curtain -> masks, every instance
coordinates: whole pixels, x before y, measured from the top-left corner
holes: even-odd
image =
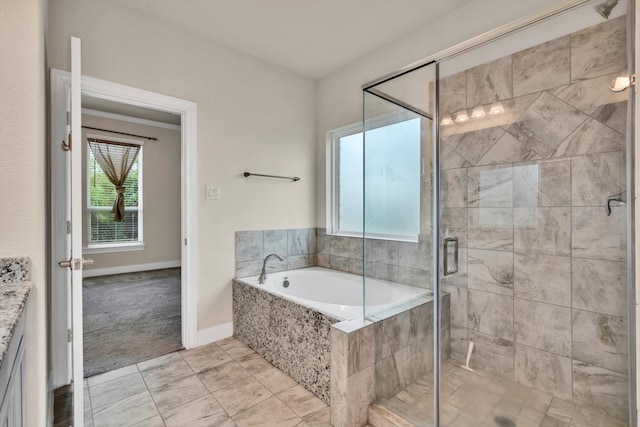
[[[140,145],[123,143],[89,138],[88,140],[89,146],[97,162],[109,180],[115,187],[117,194],[112,210],[115,222],[121,222],[124,220],[125,208],[124,183],[140,150]]]

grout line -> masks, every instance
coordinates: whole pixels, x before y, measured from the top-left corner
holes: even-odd
[[[142,373],[136,363],[137,369],[138,367],[139,374],[145,386],[147,392],[151,398],[158,415],[160,416],[164,424],[164,419],[158,407],[152,392],[151,391],[147,382],[142,374]]]
[[[568,33],[569,39],[569,87],[574,84],[573,83],[573,74],[572,63],[573,41],[574,33]]]
[[[209,390],[205,385],[205,390],[206,388],[209,393],[208,393],[211,397],[219,406],[229,419],[232,420],[232,418],[230,414],[227,411],[220,403],[215,397],[213,394],[213,392],[209,391]]]
[[[149,393],[150,394],[148,390],[143,391],[120,399],[109,404],[100,409],[98,412],[103,413],[108,410],[112,408],[116,405],[128,399],[141,395],[145,393]],[[93,408],[92,410],[92,414],[95,418],[95,414],[93,414]],[[155,401],[154,403],[154,408],[155,406]],[[157,406],[156,409],[157,411]]]
[[[181,354],[179,354],[184,362],[186,363],[203,386],[207,392],[223,411],[229,419],[233,419],[231,415],[227,411],[224,407],[215,397],[213,393],[202,381],[198,373],[197,374],[194,370],[184,358]],[[234,358],[228,353],[223,348],[216,344],[219,349],[224,352],[227,356],[231,358],[231,361],[235,362],[241,368],[246,371],[246,369],[239,364],[235,358]],[[180,407],[199,399],[203,397],[202,396],[187,402],[186,402],[179,406]],[[228,361],[216,366],[220,366],[223,364],[229,363]],[[208,372],[208,369],[201,372],[200,373]],[[220,340],[215,343],[222,341]],[[248,371],[246,372],[251,375]],[[221,389],[217,389],[217,391]],[[265,401],[259,402],[261,403]]]
[[[234,361],[251,377],[266,389],[272,396],[279,400],[288,408],[299,418],[303,421],[304,419],[299,415],[295,411],[295,410],[288,405],[278,397],[278,395],[295,387],[300,386],[307,392],[311,394],[314,398],[320,399],[312,393],[307,390],[300,384],[284,372],[269,362],[263,357],[245,344],[239,340],[237,341],[241,343],[252,350],[256,355],[266,362],[270,364],[272,368],[274,368],[288,377],[293,380],[295,384],[287,388],[276,393],[273,392],[254,375],[241,365],[237,361],[237,360],[223,349],[228,356]],[[269,398],[260,402],[255,405],[240,412],[240,413],[244,412],[249,409],[269,399]],[[327,403],[321,402],[328,407]]]
[[[238,361],[225,350],[221,346],[221,348],[229,357],[254,380],[258,382],[271,396],[237,413],[232,417],[226,410],[217,400],[211,391],[212,396],[229,417],[229,418],[233,420],[233,418],[263,403],[272,398],[275,398],[279,400],[284,404],[277,396],[277,395],[273,392],[249,371],[241,365],[240,365]],[[294,387],[299,384],[296,381],[295,385],[282,391],[282,392]],[[265,359],[252,349],[250,349],[256,353],[262,359],[266,361]],[[280,370],[267,361],[273,368]],[[300,418],[291,408],[289,408],[294,414]],[[241,343],[246,346],[247,345],[238,340]]]
[[[573,220],[575,207],[573,206],[574,202],[574,195],[573,158],[569,157],[569,171],[570,191],[569,195],[571,207],[570,210],[569,224],[570,256],[571,256],[570,263],[570,305],[571,309],[570,326],[570,352],[571,368],[570,373],[571,395],[572,402],[574,398],[574,359],[573,348],[574,344],[573,305],[573,272],[574,236],[573,227],[574,225]],[[571,41],[572,37],[570,37],[570,48],[571,46]],[[570,65],[571,63],[571,54],[570,56]]]
[[[509,56],[509,57],[511,61],[511,99],[515,98],[515,68],[514,59],[515,53],[510,55]]]
[[[185,363],[200,382],[204,388],[211,397],[215,399],[212,394],[209,390],[204,384],[198,375],[184,358],[181,353],[183,351],[177,351],[178,356],[180,356],[181,360]],[[157,406],[154,394],[150,389],[143,375],[143,380],[153,400],[159,415],[164,423],[165,419],[162,413]],[[168,411],[172,411],[183,406],[184,406],[204,397],[205,396],[201,396],[184,402],[177,406],[168,410]],[[167,384],[167,386],[183,379],[187,378],[189,377],[185,377]],[[223,407],[220,405],[221,409]]]
[[[91,388],[87,379],[87,392],[89,403],[91,417],[91,421],[94,426],[95,424],[93,414],[94,411],[91,396]]]
[[[512,362],[513,366],[513,381],[515,382],[517,377],[516,350],[515,343],[516,335],[515,323],[516,315],[516,306],[515,308],[516,301],[515,278],[515,256],[516,252],[515,247],[515,233],[516,229],[515,220],[515,209],[516,191],[515,180],[514,165],[512,162],[512,198],[511,202],[514,207],[512,226],[512,262],[511,266],[512,292],[513,299],[512,302],[512,334],[514,342]],[[540,180],[540,174],[538,174],[538,180]],[[538,182],[538,189],[540,188],[540,184]]]

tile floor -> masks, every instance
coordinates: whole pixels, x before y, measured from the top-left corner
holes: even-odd
[[[230,338],[203,347],[173,353],[86,379],[85,384],[85,425],[98,427],[115,426],[121,427],[130,426],[267,426],[271,427],[306,426],[329,426],[330,413],[327,405],[235,338]]]
[[[116,426],[168,426],[255,426],[278,427],[331,426],[329,407],[235,338],[229,338],[200,348],[173,353],[86,379],[85,384],[85,425],[89,427]],[[627,423],[598,413],[588,408],[555,398],[525,386],[484,373],[466,371],[450,363],[444,363],[442,374],[441,394],[444,400],[441,405],[441,427],[624,427]],[[371,425],[398,426],[432,426],[433,402],[432,378],[429,374],[391,398],[377,402],[374,410],[379,418],[370,420]]]
[[[592,410],[545,394],[528,387],[485,373],[471,373],[451,363],[445,363],[442,370],[441,393],[441,427],[626,427],[626,422],[607,417]],[[433,376],[427,375],[391,398],[377,402],[378,413],[385,419],[377,423],[370,417],[369,422],[373,425],[432,426],[433,412]]]

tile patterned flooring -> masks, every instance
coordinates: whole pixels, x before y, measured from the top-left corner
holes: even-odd
[[[327,405],[235,338],[230,338],[191,350],[184,350],[85,379],[85,425],[89,427],[162,426],[258,426],[281,427],[329,426],[330,413]]]
[[[443,363],[440,393],[442,397],[440,410],[442,427],[626,427],[626,422],[605,416],[586,407],[556,398],[533,389],[483,372],[469,372],[451,363]],[[370,423],[379,427],[386,426],[418,426],[431,427],[433,416],[433,375],[427,375],[391,398],[377,402],[374,409],[370,410]],[[372,419],[378,414],[377,420]]]
[[[330,411],[327,405],[235,338],[229,338],[206,346],[170,354],[85,379],[85,423],[86,427],[129,426],[149,427],[200,426],[330,427]],[[625,427],[626,423],[598,413],[588,408],[550,396],[522,385],[482,372],[468,372],[450,363],[444,363],[442,373],[441,394],[444,400],[441,405],[441,427]],[[370,411],[370,424],[376,426],[432,426],[433,402],[432,375],[427,375],[391,398],[377,402]]]

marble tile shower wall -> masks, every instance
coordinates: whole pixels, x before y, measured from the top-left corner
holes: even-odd
[[[239,231],[235,234],[236,242],[236,277],[246,277],[260,274],[264,257],[272,253],[282,256],[285,260],[281,262],[275,258],[270,259],[267,265],[267,272],[275,272],[316,266],[316,228],[305,228],[303,229]]]
[[[366,271],[368,277],[425,288],[431,288],[430,260],[431,256],[431,239],[421,235],[418,242],[405,242],[388,240],[366,239]],[[360,275],[363,274],[363,238],[326,235],[326,228],[318,228],[317,239],[317,265],[324,267]]]
[[[624,207],[616,206],[608,217],[605,208],[607,198],[625,192],[625,143],[627,92],[615,94],[607,89],[610,79],[626,71],[626,20],[623,16],[442,79],[440,107],[445,115],[501,100],[505,113],[441,127],[443,231],[445,235],[460,237],[460,273],[443,279],[443,290],[451,294],[451,357],[463,361],[469,339],[476,344],[471,364],[566,400],[572,400],[619,419],[627,418],[626,212]]]

